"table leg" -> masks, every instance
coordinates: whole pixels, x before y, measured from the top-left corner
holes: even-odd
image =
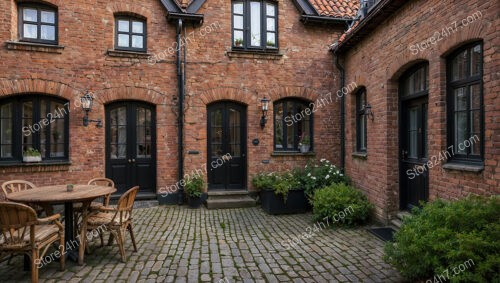
[[[79,242],[75,240],[73,231],[74,231],[74,219],[73,203],[69,202],[66,202],[64,211],[65,219],[65,245],[67,253],[67,258],[71,259],[71,260],[76,262],[78,258],[78,253],[74,250],[79,246]]]

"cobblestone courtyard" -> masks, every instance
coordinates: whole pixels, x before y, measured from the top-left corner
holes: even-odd
[[[86,256],[84,266],[79,266],[68,260],[66,271],[60,272],[56,261],[40,269],[40,282],[49,282],[217,282],[223,278],[227,282],[398,282],[402,280],[398,273],[389,265],[383,262],[383,242],[371,235],[364,229],[339,229],[321,228],[311,237],[287,250],[288,240],[306,233],[313,224],[311,214],[276,216],[268,216],[259,207],[242,209],[213,210],[199,209],[193,210],[183,207],[172,206],[135,209],[134,229],[138,243],[139,252],[133,253],[131,242],[128,237],[126,247],[128,258],[128,263],[121,263],[117,246],[98,248],[98,240],[94,242],[91,254]],[[29,272],[22,272],[22,256],[16,256],[8,266],[6,261],[0,264],[0,282],[29,281]]]

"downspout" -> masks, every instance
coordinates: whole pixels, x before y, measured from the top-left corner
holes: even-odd
[[[340,73],[340,87],[339,89],[342,94],[341,99],[341,109],[340,113],[341,131],[340,135],[341,151],[341,168],[344,173],[345,171],[345,94],[341,91],[345,86],[345,70],[344,66],[340,63],[339,55],[335,49],[334,53],[335,59],[335,64]]]
[[[176,62],[177,68],[178,90],[178,97],[179,95],[178,103],[179,107],[178,112],[178,181],[179,187],[178,200],[178,204],[181,205],[183,204],[184,195],[183,188],[184,190],[183,181],[182,183],[184,172],[183,146],[184,140],[183,142],[184,110],[184,74],[182,70],[181,53],[181,35],[183,23],[182,19],[178,19],[176,39],[177,44],[177,48],[176,52],[177,58]]]

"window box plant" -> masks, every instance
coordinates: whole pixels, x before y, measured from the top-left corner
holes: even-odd
[[[295,169],[292,173],[274,174],[276,173],[260,174],[252,178],[252,184],[258,189],[260,189],[261,207],[269,214],[282,214],[303,213],[311,209],[311,207],[306,197],[304,188],[302,188],[298,178],[299,171]]]
[[[310,140],[308,136],[306,135],[304,135],[301,139],[299,144],[300,150],[302,153],[306,153],[309,152],[310,148]]]
[[[235,43],[234,41],[235,46],[240,47],[243,45],[243,39],[239,38],[235,39]]]
[[[198,176],[193,176],[189,178],[186,182],[185,187],[185,191],[188,197],[188,203],[189,207],[193,208],[197,208],[201,206],[202,202],[202,198],[201,198],[205,184],[205,183],[202,177],[197,175]]]
[[[275,42],[271,41],[267,41],[266,44],[267,47],[275,48],[276,46]]]
[[[29,148],[23,152],[23,162],[28,163],[33,163],[40,162],[42,161],[41,154],[37,149]]]

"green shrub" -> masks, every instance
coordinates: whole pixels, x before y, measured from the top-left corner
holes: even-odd
[[[278,175],[272,172],[270,173],[260,173],[253,177],[251,182],[253,186],[257,189],[261,190],[262,189],[272,189],[273,185],[277,182]]]
[[[286,203],[287,195],[290,190],[298,189],[302,188],[300,182],[297,176],[297,170],[292,170],[292,172],[276,173],[261,173],[252,178],[252,184],[258,189],[272,189],[276,195],[282,195]]]
[[[337,184],[333,184],[327,187],[320,189],[315,192],[312,200],[313,208],[313,217],[314,221],[326,221],[328,218],[328,223],[332,223],[336,225],[346,225],[350,226],[366,222],[369,218],[373,205],[369,202],[367,198],[363,193],[344,183],[339,183]]]
[[[187,178],[184,188],[188,196],[193,197],[200,197],[202,194],[204,186],[204,181],[202,177],[198,175],[194,176],[189,177],[191,178]]]
[[[312,199],[315,191],[322,188],[326,187],[335,183],[344,183],[348,184],[348,178],[334,165],[329,161],[325,159],[321,159],[319,163],[315,162],[309,162],[305,167],[301,174],[298,176],[307,196]]]
[[[393,265],[406,277],[411,280],[430,280],[434,282],[436,278],[445,278],[451,282],[500,282],[500,197],[469,197],[461,200],[450,202],[439,200],[426,204],[420,209],[414,209],[414,217],[406,218],[401,228],[395,235],[395,243],[387,243],[385,247],[385,260]],[[466,262],[472,263],[468,268],[456,269]]]

